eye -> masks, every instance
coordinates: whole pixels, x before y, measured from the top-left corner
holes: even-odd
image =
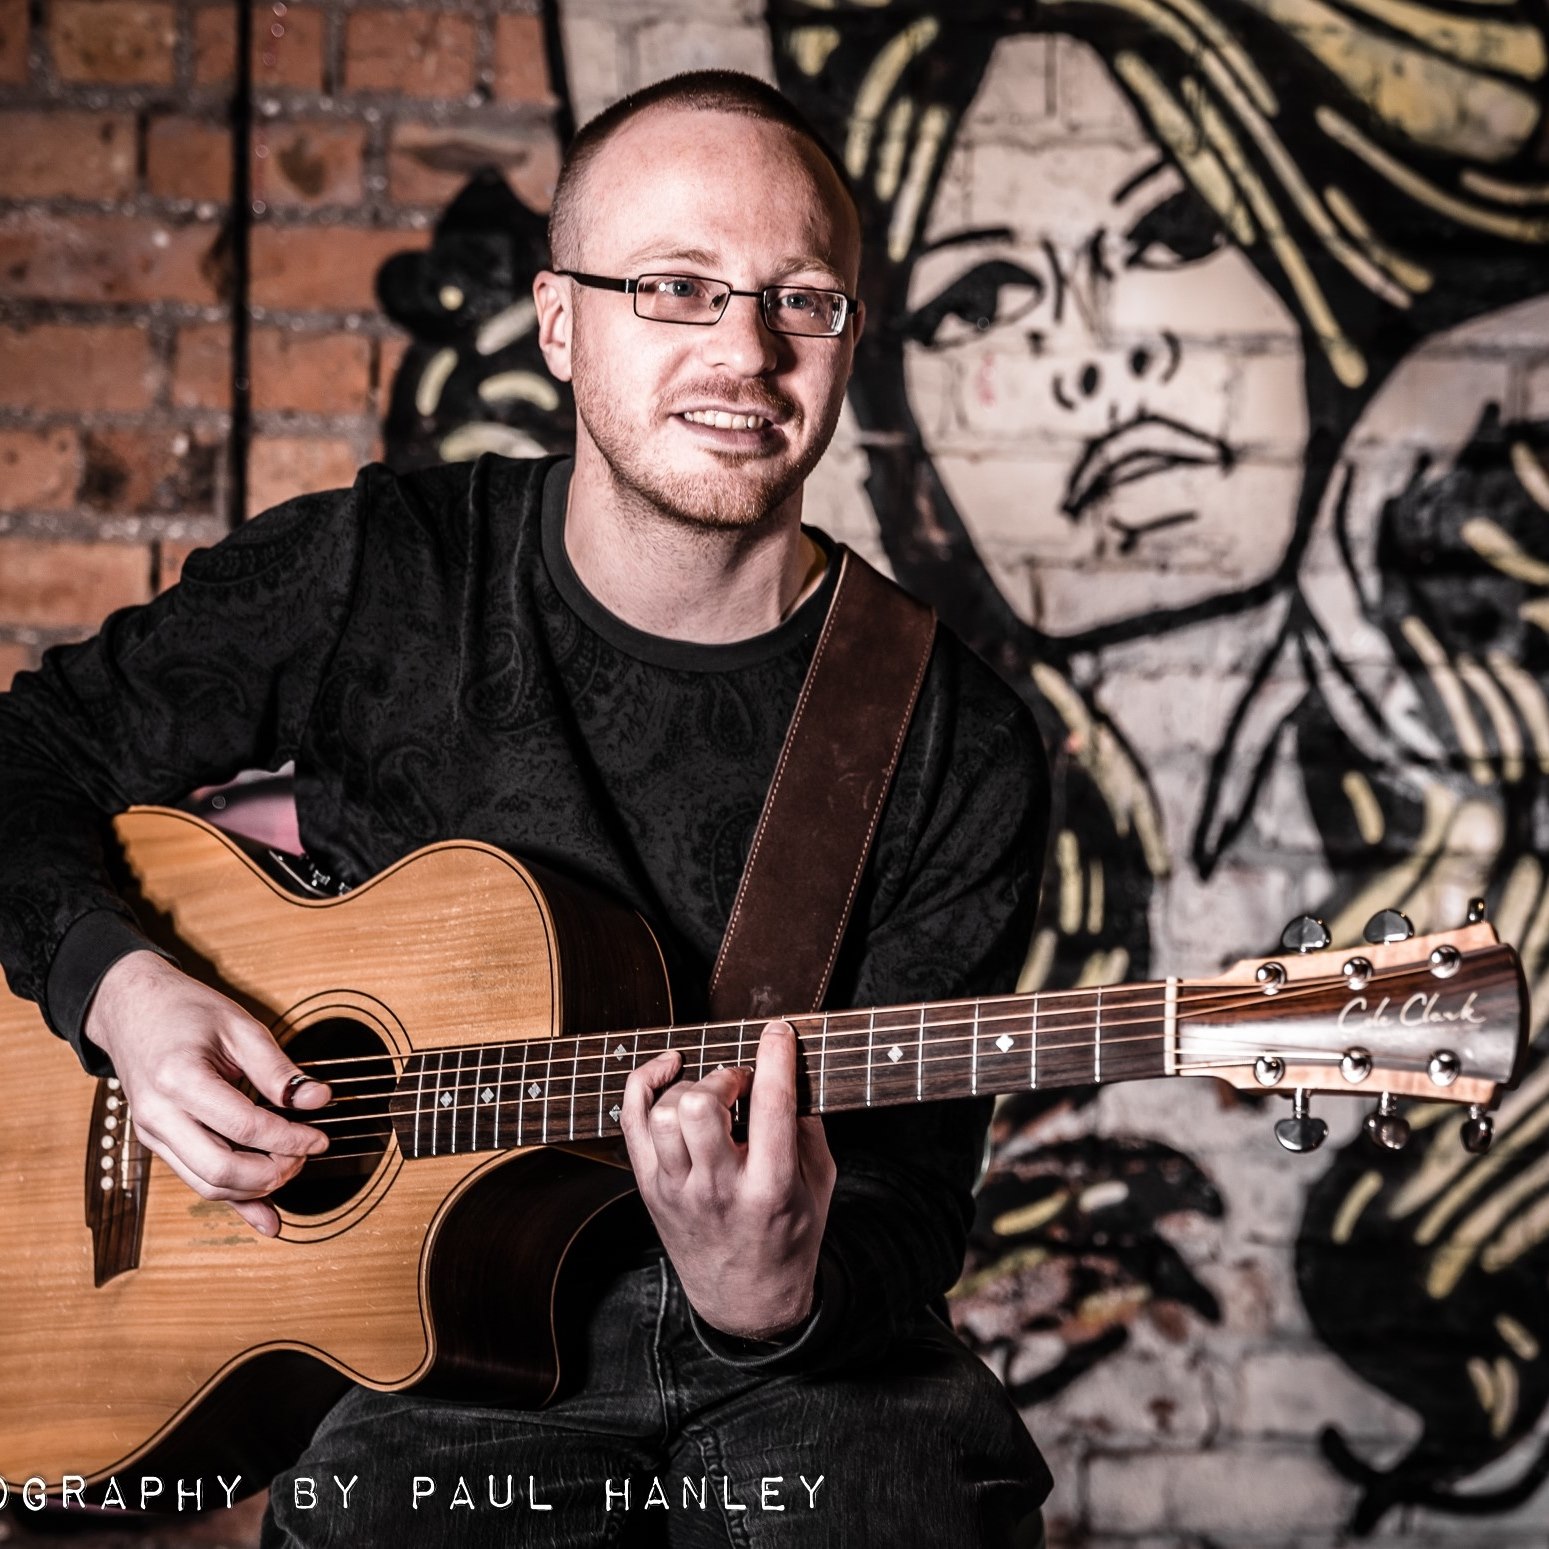
[[[991,260],[972,267],[905,319],[904,333],[918,342],[939,348],[947,348],[987,333],[992,329],[1017,323],[1034,311],[1044,298],[1046,288],[1042,279],[1017,263],[1005,260]]]
[[[1226,239],[1220,221],[1192,188],[1186,188],[1155,205],[1132,226],[1126,235],[1125,267],[1158,270],[1174,269],[1202,260],[1222,247]]]
[[[706,283],[696,277],[682,276],[659,276],[650,281],[653,290],[662,297],[677,300],[706,299]]]

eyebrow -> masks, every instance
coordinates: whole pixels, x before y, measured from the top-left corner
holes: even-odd
[[[656,263],[683,263],[708,271],[718,269],[724,261],[720,256],[697,247],[666,247],[649,245],[636,250],[621,261],[630,273],[648,272],[641,269],[641,265]],[[845,288],[840,271],[832,262],[811,254],[787,255],[771,265],[770,272],[779,277],[806,270],[818,271],[832,280],[839,289]]]
[[[951,247],[981,242],[1011,240],[1015,234],[1013,228],[1006,226],[997,226],[966,229],[937,238],[926,244],[920,250],[922,255]]]

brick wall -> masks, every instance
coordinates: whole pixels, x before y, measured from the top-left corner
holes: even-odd
[[[46,644],[88,632],[110,608],[143,599],[174,578],[189,547],[215,539],[236,519],[300,490],[349,483],[358,464],[380,454],[384,395],[405,340],[376,307],[372,279],[387,256],[423,246],[434,217],[477,162],[496,163],[533,202],[545,202],[557,162],[540,17],[509,6],[381,7],[278,1],[253,5],[250,116],[234,129],[238,7],[153,0],[66,0],[40,6],[9,0],[0,10],[0,589],[0,682],[33,661]],[[236,246],[245,248],[248,283],[248,404],[233,445]],[[245,154],[249,210],[233,209],[233,175]]]

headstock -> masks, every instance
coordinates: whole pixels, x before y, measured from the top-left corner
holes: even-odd
[[[1245,1090],[1282,1093],[1292,1099],[1292,1115],[1276,1123],[1276,1137],[1289,1151],[1310,1151],[1322,1144],[1328,1126],[1310,1112],[1312,1094],[1378,1095],[1365,1126],[1374,1143],[1397,1151],[1408,1139],[1409,1127],[1397,1108],[1399,1096],[1459,1104],[1469,1110],[1461,1130],[1463,1145],[1474,1154],[1489,1148],[1493,1127],[1489,1112],[1502,1088],[1514,1085],[1525,1047],[1529,1017],[1528,997],[1517,955],[1484,920],[1484,904],[1474,901],[1464,928],[1417,937],[1406,917],[1396,910],[1382,910],[1368,922],[1360,948],[1334,948],[1323,922],[1303,915],[1286,926],[1280,954],[1241,960],[1218,977],[1180,985],[1177,996],[1176,1074],[1208,1074]]]

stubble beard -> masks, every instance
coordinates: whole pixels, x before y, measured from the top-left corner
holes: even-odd
[[[625,502],[692,529],[716,531],[752,531],[763,525],[801,487],[831,440],[837,422],[842,394],[805,448],[791,461],[778,460],[754,451],[712,453],[727,472],[688,474],[653,463],[648,444],[652,424],[664,425],[666,415],[658,413],[641,424],[626,419],[605,386],[606,369],[594,365],[577,339],[572,366],[572,384],[577,417],[609,469],[616,488]],[[736,401],[750,412],[771,411],[782,416],[785,433],[800,429],[803,422],[795,405],[765,393],[750,397],[744,385],[703,383],[706,396]]]

